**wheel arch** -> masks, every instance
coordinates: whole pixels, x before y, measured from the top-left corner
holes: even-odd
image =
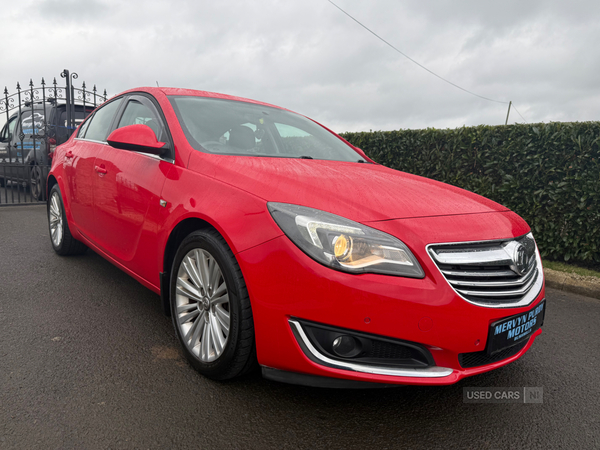
[[[48,176],[46,188],[46,200],[47,206],[49,206],[50,192],[52,188],[57,184],[62,194],[62,200],[64,209],[68,224],[71,232],[76,239],[80,240],[81,238],[77,229],[73,222],[73,218],[71,214],[70,201],[68,193],[65,188],[64,183],[65,180],[58,174],[51,172]]]
[[[47,181],[46,192],[46,198],[49,199],[49,195],[51,190],[55,184],[58,184],[58,182],[54,175],[52,174],[50,174]]]
[[[160,284],[161,300],[163,311],[167,316],[171,316],[170,299],[170,271],[177,251],[182,241],[192,232],[203,229],[211,229],[223,236],[231,250],[229,239],[217,228],[207,221],[197,217],[189,217],[180,221],[173,229],[169,235],[165,247],[163,258],[163,266],[160,278]]]

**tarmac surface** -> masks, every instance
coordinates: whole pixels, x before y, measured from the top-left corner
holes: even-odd
[[[24,185],[8,181],[4,187],[0,186],[0,207],[24,204],[35,204],[35,201],[32,197],[29,188]]]
[[[281,384],[262,379],[258,373],[237,381],[218,383],[199,376],[183,358],[170,320],[161,313],[159,297],[91,251],[80,257],[58,257],[50,247],[45,206],[0,207],[0,449],[43,448],[329,448],[471,448],[494,449],[535,448],[600,448],[600,300],[551,289],[547,289],[547,311],[543,332],[523,358],[498,370],[443,387],[406,387],[372,390],[330,390]],[[543,404],[464,404],[463,387],[543,387]]]

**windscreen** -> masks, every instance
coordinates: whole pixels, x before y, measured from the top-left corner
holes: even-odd
[[[218,154],[280,157],[362,162],[363,158],[349,146],[336,136],[307,118],[291,112],[271,107],[238,101],[188,96],[170,96],[169,98],[190,145],[199,151]]]

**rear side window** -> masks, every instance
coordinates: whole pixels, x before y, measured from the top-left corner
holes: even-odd
[[[117,99],[103,106],[96,111],[85,131],[85,134],[78,137],[84,137],[85,139],[97,141],[101,142],[105,142],[110,130],[113,119],[121,103],[122,99]]]
[[[82,138],[85,136],[87,128],[89,125],[91,121],[91,119],[86,121],[83,124],[79,129],[77,136],[78,138]]]

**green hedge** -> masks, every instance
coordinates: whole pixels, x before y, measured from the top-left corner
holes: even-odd
[[[600,148],[600,122],[560,123],[496,126],[465,127],[453,130],[432,129],[343,133],[343,137],[365,151],[367,155],[377,162],[392,168],[431,178],[458,186],[494,200],[518,213],[530,224],[543,257],[591,265],[600,264]]]

